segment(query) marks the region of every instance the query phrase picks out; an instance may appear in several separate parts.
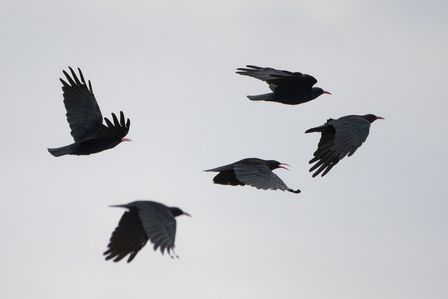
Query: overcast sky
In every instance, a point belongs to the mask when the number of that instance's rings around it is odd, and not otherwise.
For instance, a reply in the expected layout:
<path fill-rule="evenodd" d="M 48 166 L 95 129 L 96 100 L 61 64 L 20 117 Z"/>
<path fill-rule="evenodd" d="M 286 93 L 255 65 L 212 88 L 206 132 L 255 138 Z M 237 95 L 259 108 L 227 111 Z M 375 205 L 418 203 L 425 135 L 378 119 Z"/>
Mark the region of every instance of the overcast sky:
<path fill-rule="evenodd" d="M 31 0 L 2 2 L 0 12 L 1 139 L 0 280 L 0 298 L 132 298 L 239 299 L 304 298 L 309 299 L 448 298 L 448 216 L 447 189 L 448 167 L 446 134 L 448 47 L 448 1 L 355 1 L 315 0 L 139 1 L 81 0 L 77 1 Z M 81 68 L 86 79 L 90 81 L 104 117 L 121 111 L 132 120 L 128 138 L 134 140 L 95 155 L 52 157 L 46 149 L 72 143 L 59 79 L 68 66 Z M 180 208 L 193 217 L 177 217 L 176 260 L 153 250 L 149 243 L 131 263 L 105 261 L 102 254 L 124 210 L 107 206 L 141 199 L 152 200 Z M 311 178 L 309 163 L 321 135 L 304 133 L 307 129 L 323 124 L 329 117 L 372 113 L 386 118 L 372 124 L 367 142 L 351 157 L 344 159 L 324 177 Z M 319 81 L 316 85 L 332 93 L 305 104 L 294 106 L 248 100 L 246 96 L 269 92 L 266 83 L 234 73 L 248 63 L 311 74 Z M 291 165 L 290 170 L 275 170 L 289 187 L 302 190 L 301 194 L 252 188 L 213 185 L 213 174 L 202 171 L 249 157 L 277 160 Z"/>

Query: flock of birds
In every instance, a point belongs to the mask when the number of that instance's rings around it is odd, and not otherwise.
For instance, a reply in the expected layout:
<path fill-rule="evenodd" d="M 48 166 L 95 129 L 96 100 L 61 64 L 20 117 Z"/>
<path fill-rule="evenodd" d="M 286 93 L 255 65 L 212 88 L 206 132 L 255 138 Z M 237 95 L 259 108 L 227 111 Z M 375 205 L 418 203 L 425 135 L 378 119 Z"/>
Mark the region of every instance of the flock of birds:
<path fill-rule="evenodd" d="M 103 117 L 93 92 L 91 81 L 87 84 L 79 67 L 79 76 L 69 67 L 71 75 L 63 71 L 68 83 L 61 78 L 65 109 L 74 143 L 66 146 L 47 149 L 55 157 L 66 155 L 88 155 L 110 149 L 129 139 L 125 138 L 130 128 L 130 119 L 126 120 L 122 111 L 119 118 L 112 112 L 112 122 Z M 191 216 L 176 207 L 168 207 L 155 201 L 135 201 L 127 204 L 111 206 L 126 209 L 110 239 L 108 250 L 104 252 L 105 258 L 117 262 L 129 255 L 127 262 L 131 262 L 149 239 L 155 251 L 160 248 L 162 255 L 166 250 L 171 257 L 175 256 L 174 245 L 176 230 L 176 217 L 182 215 Z M 304 133 L 321 132 L 321 137 L 318 147 L 309 163 L 314 165 L 309 169 L 313 176 L 325 176 L 343 157 L 353 155 L 368 137 L 370 124 L 381 117 L 372 114 L 344 116 L 338 119 L 330 119 L 323 125 L 309 129 Z M 292 105 L 296 105 L 313 100 L 323 94 L 332 94 L 318 87 L 313 87 L 318 81 L 310 75 L 265 67 L 247 65 L 246 68 L 238 68 L 237 74 L 254 77 L 267 83 L 272 92 L 248 97 L 251 101 L 268 101 Z M 205 172 L 219 172 L 212 180 L 217 184 L 236 186 L 248 185 L 264 190 L 271 189 L 298 193 L 302 191 L 289 188 L 272 170 L 290 165 L 273 160 L 266 160 L 255 158 L 246 158 L 231 164 L 207 170 Z"/>

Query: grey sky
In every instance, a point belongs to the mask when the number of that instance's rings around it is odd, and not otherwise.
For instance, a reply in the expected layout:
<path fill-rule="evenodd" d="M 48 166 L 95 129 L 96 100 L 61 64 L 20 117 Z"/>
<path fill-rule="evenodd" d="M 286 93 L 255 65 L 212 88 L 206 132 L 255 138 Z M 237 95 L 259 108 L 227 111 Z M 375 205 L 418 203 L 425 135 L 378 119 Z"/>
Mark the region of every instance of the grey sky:
<path fill-rule="evenodd" d="M 446 94 L 448 59 L 448 2 L 442 1 L 216 1 L 41 1 L 3 2 L 0 12 L 2 107 L 0 111 L 2 148 L 0 229 L 1 245 L 0 298 L 135 298 L 139 297 L 200 299 L 241 298 L 301 298 L 330 299 L 425 298 L 440 299 L 448 297 L 448 226 L 447 181 Z M 81 68 L 86 79 L 90 81 L 104 117 L 121 110 L 131 119 L 130 142 L 110 150 L 86 157 L 52 157 L 45 149 L 72 143 L 63 103 L 60 79 L 68 66 Z M 177 217 L 176 253 L 181 257 L 175 261 L 146 245 L 131 264 L 106 262 L 102 254 L 124 210 L 107 206 L 126 203 L 144 198 L 180 208 L 193 217 Z M 387 120 L 373 122 L 367 142 L 350 158 L 345 158 L 324 177 L 311 178 L 308 163 L 319 142 L 319 134 L 304 134 L 306 129 L 323 124 L 327 118 L 369 113 L 381 116 Z M 315 76 L 318 86 L 332 93 L 305 104 L 295 106 L 249 101 L 246 96 L 269 92 L 266 83 L 234 74 L 237 68 L 248 64 L 302 72 Z M 290 171 L 279 169 L 275 171 L 289 187 L 302 190 L 302 194 L 213 185 L 213 174 L 202 171 L 249 157 L 274 159 L 291 165 Z"/>

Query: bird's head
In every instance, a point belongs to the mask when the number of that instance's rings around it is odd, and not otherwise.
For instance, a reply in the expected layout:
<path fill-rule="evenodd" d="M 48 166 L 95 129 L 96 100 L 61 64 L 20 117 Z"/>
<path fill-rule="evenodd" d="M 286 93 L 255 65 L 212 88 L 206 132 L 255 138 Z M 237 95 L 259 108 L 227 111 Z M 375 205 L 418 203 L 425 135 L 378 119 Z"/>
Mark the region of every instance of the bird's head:
<path fill-rule="evenodd" d="M 376 120 L 379 119 L 383 119 L 384 121 L 384 118 L 379 116 L 377 116 L 373 114 L 366 114 L 368 115 L 364 115 L 363 118 L 367 120 L 371 123 L 372 123 Z"/>
<path fill-rule="evenodd" d="M 331 95 L 331 93 L 326 91 L 321 88 L 317 87 L 313 87 L 312 90 L 312 99 L 314 99 L 318 97 L 323 94 L 327 94 Z"/>
<path fill-rule="evenodd" d="M 176 217 L 181 215 L 185 215 L 190 217 L 192 216 L 187 213 L 182 211 L 181 209 L 177 208 L 170 208 L 170 210 L 173 216 Z"/>
<path fill-rule="evenodd" d="M 291 166 L 285 163 L 281 163 L 275 160 L 268 160 L 266 162 L 270 170 L 273 170 L 278 168 L 282 168 L 288 170 L 290 170 L 287 168 L 283 166 Z"/>

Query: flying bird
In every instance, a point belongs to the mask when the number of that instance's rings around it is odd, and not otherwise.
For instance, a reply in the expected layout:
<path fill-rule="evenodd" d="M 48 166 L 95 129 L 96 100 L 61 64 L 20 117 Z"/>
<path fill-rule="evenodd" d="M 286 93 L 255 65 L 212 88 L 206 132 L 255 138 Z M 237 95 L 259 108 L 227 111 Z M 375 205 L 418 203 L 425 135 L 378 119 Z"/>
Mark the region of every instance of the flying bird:
<path fill-rule="evenodd" d="M 121 260 L 129 254 L 127 262 L 130 263 L 141 249 L 145 246 L 149 239 L 153 246 L 155 252 L 159 247 L 162 254 L 166 250 L 171 257 L 176 256 L 174 252 L 176 228 L 176 222 L 175 217 L 182 215 L 191 216 L 180 209 L 176 207 L 168 207 L 160 203 L 152 201 L 135 201 L 124 205 L 114 205 L 110 207 L 119 207 L 128 209 L 121 218 L 117 227 L 111 236 L 107 251 L 103 254 L 106 260 L 115 259 L 112 261 L 117 262 Z M 169 252 L 172 251 L 173 255 Z"/>
<path fill-rule="evenodd" d="M 260 67 L 251 65 L 247 65 L 246 68 L 238 68 L 236 74 L 244 75 L 256 78 L 266 82 L 273 93 L 270 93 L 253 96 L 246 96 L 253 101 L 266 101 L 284 103 L 282 104 L 296 105 L 310 101 L 318 97 L 323 94 L 332 94 L 318 87 L 313 87 L 313 85 L 317 83 L 317 80 L 312 76 L 298 72 L 292 72 L 284 70 L 278 70 L 268 67 Z"/>
<path fill-rule="evenodd" d="M 361 116 L 357 115 L 351 115 L 342 117 L 336 120 L 330 118 L 324 125 L 307 130 L 305 133 L 316 132 L 321 132 L 321 138 L 319 142 L 317 150 L 314 153 L 314 158 L 308 162 L 311 164 L 316 162 L 309 171 L 312 172 L 317 169 L 317 170 L 312 176 L 316 178 L 323 170 L 322 177 L 328 173 L 337 163 L 347 155 L 349 156 L 353 155 L 356 151 L 368 137 L 371 123 L 378 119 L 385 119 L 381 117 L 371 114 Z"/>
<path fill-rule="evenodd" d="M 248 185 L 265 190 L 269 189 L 276 190 L 289 191 L 295 193 L 300 193 L 300 190 L 294 190 L 288 187 L 277 175 L 271 171 L 278 168 L 288 169 L 282 165 L 290 166 L 289 165 L 273 160 L 266 160 L 255 158 L 247 158 L 237 162 L 205 171 L 208 172 L 219 172 L 213 179 L 214 183 L 218 184 L 236 186 L 240 185 L 243 186 Z"/>
<path fill-rule="evenodd" d="M 78 67 L 80 78 L 79 80 L 74 71 L 69 66 L 73 80 L 68 73 L 64 71 L 63 72 L 69 83 L 61 79 L 65 107 L 67 112 L 66 116 L 71 129 L 71 134 L 74 139 L 74 143 L 63 147 L 55 148 L 48 148 L 48 150 L 53 156 L 57 157 L 65 155 L 88 155 L 106 150 L 114 147 L 123 141 L 130 141 L 130 139 L 124 138 L 128 133 L 130 126 L 130 120 L 125 121 L 123 112 L 120 112 L 120 122 L 114 113 L 112 113 L 113 124 L 108 118 L 104 118 L 106 125 L 102 124 L 102 115 L 100 109 L 93 93 L 91 82 L 87 85 L 82 73 Z"/>

